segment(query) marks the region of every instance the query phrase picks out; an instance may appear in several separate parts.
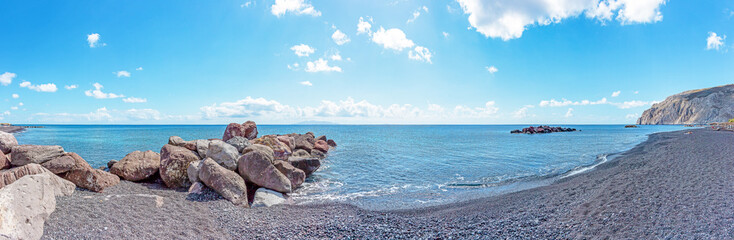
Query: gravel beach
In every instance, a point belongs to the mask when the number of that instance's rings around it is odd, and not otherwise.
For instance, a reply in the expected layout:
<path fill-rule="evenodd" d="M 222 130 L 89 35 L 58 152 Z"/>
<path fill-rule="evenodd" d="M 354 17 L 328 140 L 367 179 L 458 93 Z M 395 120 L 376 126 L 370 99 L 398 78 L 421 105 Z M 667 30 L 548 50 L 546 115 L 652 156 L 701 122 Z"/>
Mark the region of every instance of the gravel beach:
<path fill-rule="evenodd" d="M 550 185 L 503 195 L 434 207 L 395 211 L 371 211 L 344 204 L 274 206 L 270 208 L 246 209 L 237 207 L 212 192 L 190 197 L 186 192 L 164 189 L 156 182 L 139 184 L 124 181 L 100 194 L 79 189 L 71 196 L 58 198 L 56 210 L 45 224 L 44 239 L 260 239 L 265 238 L 302 239 L 353 238 L 364 239 L 387 238 L 459 238 L 466 239 L 523 238 L 564 239 L 611 238 L 616 239 L 703 238 L 734 239 L 734 143 L 734 132 L 692 129 L 690 135 L 683 131 L 653 134 L 644 142 L 613 160 L 603 164 L 588 172 L 562 179 Z"/>

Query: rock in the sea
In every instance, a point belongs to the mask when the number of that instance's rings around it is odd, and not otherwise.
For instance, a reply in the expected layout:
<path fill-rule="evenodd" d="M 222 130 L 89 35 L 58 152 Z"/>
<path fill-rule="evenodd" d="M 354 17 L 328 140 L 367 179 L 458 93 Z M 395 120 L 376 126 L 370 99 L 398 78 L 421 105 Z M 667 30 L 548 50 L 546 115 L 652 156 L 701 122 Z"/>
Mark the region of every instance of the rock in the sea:
<path fill-rule="evenodd" d="M 268 207 L 281 204 L 286 204 L 287 200 L 283 194 L 269 189 L 263 188 L 258 188 L 255 194 L 254 199 L 252 205 L 253 208 L 264 207 Z"/>
<path fill-rule="evenodd" d="M 226 128 L 222 140 L 226 142 L 228 140 L 233 137 L 238 136 L 244 137 L 250 140 L 257 138 L 258 133 L 256 124 L 252 121 L 248 121 L 242 124 L 234 123 L 230 123 Z"/>
<path fill-rule="evenodd" d="M 286 193 L 291 192 L 292 188 L 290 180 L 273 165 L 274 157 L 266 151 L 252 150 L 243 155 L 238 162 L 238 169 L 243 178 L 259 186 L 269 188 L 277 191 Z"/>
<path fill-rule="evenodd" d="M 10 153 L 13 147 L 18 145 L 18 143 L 14 135 L 13 134 L 0 131 L 0 151 L 6 154 Z"/>
<path fill-rule="evenodd" d="M 325 153 L 329 151 L 329 146 L 326 141 L 322 140 L 317 140 L 314 145 L 314 149 L 319 150 Z"/>
<path fill-rule="evenodd" d="M 291 150 L 286 144 L 282 142 L 275 136 L 269 135 L 270 136 L 265 136 L 253 140 L 253 144 L 258 144 L 266 146 L 273 150 L 274 158 L 277 160 L 286 160 L 291 154 Z"/>
<path fill-rule="evenodd" d="M 206 158 L 203 162 L 198 175 L 200 179 L 205 185 L 214 190 L 226 199 L 232 202 L 233 204 L 246 206 L 248 205 L 247 190 L 244 179 L 235 172 L 225 168 L 210 158 Z"/>
<path fill-rule="evenodd" d="M 295 148 L 298 149 L 302 149 L 308 152 L 309 152 L 313 149 L 315 141 L 312 135 L 305 134 L 303 135 L 299 135 L 295 137 L 294 136 L 295 144 Z"/>
<path fill-rule="evenodd" d="M 113 160 L 115 159 L 108 161 L 107 164 L 107 168 L 110 169 L 113 167 L 111 166 L 115 166 L 113 165 L 119 162 L 118 160 Z"/>
<path fill-rule="evenodd" d="M 237 169 L 237 161 L 240 156 L 239 152 L 237 148 L 223 141 L 219 140 L 210 141 L 206 155 L 206 157 L 212 159 L 219 164 L 229 170 L 234 171 Z"/>
<path fill-rule="evenodd" d="M 286 161 L 276 160 L 274 162 L 274 166 L 290 180 L 292 189 L 295 189 L 300 186 L 305 181 L 306 175 L 304 171 L 295 167 Z"/>
<path fill-rule="evenodd" d="M 60 146 L 54 145 L 55 146 L 39 145 L 18 145 L 12 147 L 11 164 L 14 166 L 21 166 L 26 164 L 33 163 L 41 164 L 47 161 L 54 159 L 63 155 L 65 150 Z"/>
<path fill-rule="evenodd" d="M 199 171 L 201 168 L 203 161 L 204 160 L 199 160 L 195 161 L 191 161 L 187 169 L 187 174 L 190 182 L 193 183 L 199 182 L 200 180 L 198 176 Z"/>
<path fill-rule="evenodd" d="M 321 163 L 320 159 L 312 157 L 291 157 L 287 160 L 291 165 L 305 172 L 306 176 L 309 176 L 319 168 Z"/>
<path fill-rule="evenodd" d="M 9 157 L 0 151 L 0 170 L 6 169 L 11 167 L 10 161 Z"/>
<path fill-rule="evenodd" d="M 129 181 L 139 181 L 144 180 L 152 176 L 159 171 L 161 161 L 158 153 L 149 150 L 144 152 L 140 151 L 135 151 L 128 154 L 111 168 L 109 172 Z"/>
<path fill-rule="evenodd" d="M 710 88 L 687 91 L 667 97 L 664 101 L 652 105 L 650 109 L 644 111 L 641 116 L 637 121 L 637 124 L 707 124 L 717 122 L 728 122 L 728 120 L 734 118 L 734 101 L 734 84 Z"/>
<path fill-rule="evenodd" d="M 311 157 L 310 153 L 305 150 L 301 149 L 299 149 L 294 152 L 293 153 L 289 159 L 294 157 L 309 158 Z"/>
<path fill-rule="evenodd" d="M 327 141 L 327 137 L 324 135 L 322 135 L 317 138 L 314 140 L 320 140 Z"/>
<path fill-rule="evenodd" d="M 116 175 L 104 171 L 99 169 L 88 168 L 86 169 L 76 169 L 69 171 L 63 175 L 64 179 L 68 180 L 75 184 L 78 187 L 90 190 L 96 192 L 102 192 L 106 188 L 116 185 L 120 182 L 120 178 Z"/>
<path fill-rule="evenodd" d="M 12 184 L 0 189 L 0 239 L 40 239 L 43 234 L 44 223 L 55 209 L 56 205 L 56 196 L 69 195 L 73 193 L 75 185 L 48 172 L 44 174 L 31 175 L 25 176 Z"/>
<path fill-rule="evenodd" d="M 239 136 L 234 136 L 225 142 L 235 147 L 240 153 L 248 146 L 252 145 L 247 138 Z"/>
<path fill-rule="evenodd" d="M 525 128 L 521 130 L 513 130 L 509 133 L 516 134 L 522 133 L 527 134 L 541 134 L 545 133 L 564 132 L 571 132 L 578 131 L 574 128 L 553 127 L 547 126 L 542 126 L 542 125 L 536 127 L 532 126 Z"/>
<path fill-rule="evenodd" d="M 337 145 L 335 141 L 331 139 L 328 139 L 327 141 L 327 145 L 329 145 L 331 147 L 337 147 Z"/>
<path fill-rule="evenodd" d="M 47 172 L 49 171 L 38 164 L 31 163 L 31 164 L 24 165 L 22 166 L 4 170 L 0 170 L 0 188 L 9 185 L 23 177 L 29 175 L 33 175 Z"/>
<path fill-rule="evenodd" d="M 326 158 L 326 152 L 324 152 L 318 149 L 312 149 L 310 153 L 311 156 L 319 159 L 323 159 Z"/>
<path fill-rule="evenodd" d="M 44 167 L 50 171 L 55 174 L 61 174 L 69 171 L 73 169 L 77 164 L 76 160 L 70 156 L 65 154 L 65 155 L 56 158 L 45 162 L 41 164 Z"/>
<path fill-rule="evenodd" d="M 174 188 L 189 187 L 191 183 L 188 178 L 187 170 L 191 162 L 199 160 L 199 156 L 194 152 L 188 149 L 167 144 L 161 148 L 160 155 L 160 169 L 159 171 L 161 178 L 169 188 Z"/>

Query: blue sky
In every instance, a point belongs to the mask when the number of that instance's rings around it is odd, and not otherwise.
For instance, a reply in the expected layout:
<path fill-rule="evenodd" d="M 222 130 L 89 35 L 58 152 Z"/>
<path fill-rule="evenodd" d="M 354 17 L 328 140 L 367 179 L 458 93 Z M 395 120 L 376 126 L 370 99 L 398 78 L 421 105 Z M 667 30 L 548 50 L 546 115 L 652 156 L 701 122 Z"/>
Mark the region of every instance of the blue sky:
<path fill-rule="evenodd" d="M 677 92 L 732 83 L 734 75 L 732 40 L 725 37 L 734 33 L 734 1 L 586 0 L 328 1 L 292 0 L 182 1 L 0 1 L 0 121 L 15 123 L 76 123 L 143 124 L 188 123 L 221 124 L 252 119 L 262 124 L 325 121 L 340 123 L 443 123 L 515 124 L 538 123 L 631 123 L 653 103 Z"/>

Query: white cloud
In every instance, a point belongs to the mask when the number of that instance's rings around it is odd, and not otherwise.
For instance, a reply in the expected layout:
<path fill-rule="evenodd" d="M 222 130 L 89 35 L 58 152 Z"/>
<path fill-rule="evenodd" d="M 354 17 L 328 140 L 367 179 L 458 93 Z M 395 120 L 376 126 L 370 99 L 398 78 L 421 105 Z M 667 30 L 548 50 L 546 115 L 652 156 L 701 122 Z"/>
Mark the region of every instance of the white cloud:
<path fill-rule="evenodd" d="M 13 110 L 17 110 L 19 108 L 17 106 L 13 106 L 9 109 Z"/>
<path fill-rule="evenodd" d="M 530 108 L 534 108 L 536 106 L 532 105 L 526 105 L 521 108 L 514 112 L 513 111 L 513 116 L 516 118 L 521 119 L 529 117 L 533 117 L 536 115 L 532 114 L 529 114 L 528 111 Z"/>
<path fill-rule="evenodd" d="M 12 98 L 16 99 L 20 97 L 19 96 L 18 94 L 12 94 Z"/>
<path fill-rule="evenodd" d="M 291 70 L 295 70 L 294 71 L 299 69 L 299 65 L 300 67 L 299 63 L 295 63 L 287 65 L 287 68 Z"/>
<path fill-rule="evenodd" d="M 121 94 L 107 93 L 102 92 L 101 90 L 104 86 L 98 83 L 94 83 L 93 85 L 95 89 L 93 90 L 89 90 L 85 91 L 85 95 L 88 96 L 93 97 L 97 99 L 104 99 L 117 98 L 121 98 L 125 96 Z"/>
<path fill-rule="evenodd" d="M 409 57 L 410 59 L 432 63 L 431 59 L 432 57 L 432 53 L 427 48 L 420 46 L 416 46 L 413 50 L 409 51 Z"/>
<path fill-rule="evenodd" d="M 588 100 L 576 101 L 576 102 L 565 99 L 558 101 L 554 99 L 548 100 L 544 100 L 539 103 L 540 108 L 541 107 L 547 107 L 545 106 L 554 107 L 574 106 L 585 105 L 593 105 L 606 104 L 608 103 L 606 98 L 602 98 L 602 99 L 597 101 L 593 101 L 593 102 Z"/>
<path fill-rule="evenodd" d="M 313 84 L 309 81 L 303 81 L 298 84 L 300 84 L 306 86 L 313 86 Z"/>
<path fill-rule="evenodd" d="M 342 57 L 341 56 L 338 52 L 330 56 L 330 59 L 334 61 L 342 61 Z"/>
<path fill-rule="evenodd" d="M 611 96 L 612 97 L 618 97 L 621 93 L 621 91 L 616 91 L 612 93 Z"/>
<path fill-rule="evenodd" d="M 487 37 L 500 38 L 506 41 L 511 39 L 520 38 L 528 26 L 537 25 L 541 26 L 560 22 L 564 19 L 577 16 L 585 12 L 588 18 L 596 18 L 603 22 L 610 20 L 616 14 L 616 18 L 622 25 L 640 23 L 654 23 L 662 20 L 662 15 L 659 10 L 660 6 L 665 4 L 665 0 L 457 0 L 465 14 L 469 15 L 468 20 L 471 26 Z"/>
<path fill-rule="evenodd" d="M 372 18 L 371 17 L 367 17 L 369 21 L 370 22 L 365 21 L 363 17 L 360 17 L 359 20 L 357 27 L 357 34 L 366 34 L 370 35 L 372 34 L 370 21 L 371 22 L 372 22 Z"/>
<path fill-rule="evenodd" d="M 107 109 L 105 106 L 88 113 L 36 113 L 31 116 L 31 119 L 40 122 L 76 122 L 80 123 L 89 122 L 145 122 L 165 120 L 172 121 L 181 121 L 190 122 L 201 118 L 197 116 L 165 115 L 154 109 L 133 109 L 123 110 Z"/>
<path fill-rule="evenodd" d="M 113 72 L 113 74 L 115 74 L 118 78 L 121 77 L 130 77 L 131 75 L 131 73 L 127 71 L 121 70 L 122 71 Z"/>
<path fill-rule="evenodd" d="M 639 115 L 640 114 L 634 113 L 630 114 L 628 114 L 624 117 L 627 119 L 637 119 Z"/>
<path fill-rule="evenodd" d="M 25 104 L 23 102 L 18 102 L 20 103 L 17 105 L 22 106 Z"/>
<path fill-rule="evenodd" d="M 443 37 L 445 38 L 449 38 L 450 34 L 446 32 L 442 32 Z"/>
<path fill-rule="evenodd" d="M 564 116 L 565 118 L 569 118 L 573 116 L 573 112 L 574 110 L 573 108 L 569 108 Z"/>
<path fill-rule="evenodd" d="M 138 71 L 142 71 L 143 69 L 143 67 L 139 67 L 134 70 Z"/>
<path fill-rule="evenodd" d="M 99 42 L 100 38 L 100 34 L 97 33 L 87 34 L 87 41 L 89 45 L 90 48 L 95 48 L 99 46 L 106 46 L 106 44 L 104 43 Z"/>
<path fill-rule="evenodd" d="M 129 97 L 127 98 L 121 99 L 126 103 L 144 103 L 148 101 L 146 100 L 148 99 L 144 98 Z"/>
<path fill-rule="evenodd" d="M 240 5 L 242 9 L 243 8 L 248 7 L 248 8 L 254 3 L 251 1 L 247 1 L 249 2 L 245 2 L 245 3 Z"/>
<path fill-rule="evenodd" d="M 425 6 L 423 6 L 417 10 L 415 10 L 412 14 L 412 18 L 408 19 L 406 23 L 411 23 L 415 21 L 421 14 L 421 10 L 422 10 L 427 13 L 428 12 L 428 8 Z"/>
<path fill-rule="evenodd" d="M 337 29 L 332 35 L 331 37 L 334 42 L 338 45 L 343 45 L 351 41 L 348 36 L 339 30 Z"/>
<path fill-rule="evenodd" d="M 6 86 L 12 83 L 13 77 L 14 79 L 17 75 L 14 73 L 6 72 L 0 75 L 0 84 L 4 86 Z"/>
<path fill-rule="evenodd" d="M 392 28 L 387 30 L 381 27 L 378 31 L 374 32 L 372 36 L 372 41 L 378 44 L 383 46 L 384 48 L 396 50 L 401 51 L 406 48 L 410 48 L 415 45 L 413 41 L 407 38 L 405 33 L 401 30 L 396 28 Z"/>
<path fill-rule="evenodd" d="M 317 10 L 309 3 L 304 0 L 275 0 L 275 2 L 271 8 L 271 13 L 279 18 L 289 12 L 298 15 L 310 15 L 315 17 L 317 16 L 321 16 L 321 12 Z"/>
<path fill-rule="evenodd" d="M 55 84 L 51 83 L 44 84 L 38 85 L 33 85 L 29 82 L 28 81 L 24 81 L 19 84 L 20 88 L 21 87 L 30 89 L 39 92 L 56 92 L 57 88 Z"/>
<path fill-rule="evenodd" d="M 495 106 L 495 102 L 493 101 L 486 102 L 484 107 L 479 107 L 471 108 L 463 105 L 459 105 L 454 108 L 454 116 L 461 118 L 484 118 L 489 117 L 493 115 L 498 112 L 499 108 Z"/>
<path fill-rule="evenodd" d="M 645 106 L 650 105 L 653 103 L 651 102 L 634 100 L 632 101 L 627 101 L 620 103 L 609 103 L 621 109 L 627 109 L 632 108 Z"/>
<path fill-rule="evenodd" d="M 78 88 L 78 85 L 67 85 L 66 84 L 65 89 L 70 90 L 72 90 Z"/>
<path fill-rule="evenodd" d="M 709 32 L 709 36 L 707 38 L 707 45 L 706 49 L 709 50 L 720 50 L 721 47 L 724 46 L 724 42 L 726 38 L 726 35 L 720 36 L 719 36 L 714 32 Z"/>
<path fill-rule="evenodd" d="M 315 52 L 315 49 L 305 44 L 298 44 L 300 45 L 295 45 L 289 49 L 295 52 L 293 53 L 300 57 L 306 57 Z"/>
<path fill-rule="evenodd" d="M 493 74 L 499 71 L 498 70 L 495 66 L 485 66 L 486 69 L 489 73 Z"/>
<path fill-rule="evenodd" d="M 328 64 L 328 60 L 325 60 L 321 58 L 318 58 L 320 59 L 314 61 L 308 62 L 307 63 L 305 70 L 307 72 L 331 72 L 333 71 L 337 72 L 341 72 L 342 70 L 340 67 L 336 66 L 329 66 Z"/>

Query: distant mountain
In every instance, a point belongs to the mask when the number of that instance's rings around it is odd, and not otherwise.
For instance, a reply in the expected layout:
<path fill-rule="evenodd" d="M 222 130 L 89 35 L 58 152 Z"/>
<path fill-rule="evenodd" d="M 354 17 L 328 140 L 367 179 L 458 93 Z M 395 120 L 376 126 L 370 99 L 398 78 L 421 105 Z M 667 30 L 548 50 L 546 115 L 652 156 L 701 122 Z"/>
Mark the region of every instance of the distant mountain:
<path fill-rule="evenodd" d="M 330 122 L 326 121 L 302 121 L 304 122 L 295 123 L 295 125 L 337 125 L 337 123 Z"/>
<path fill-rule="evenodd" d="M 651 108 L 643 112 L 642 116 L 638 119 L 637 124 L 705 124 L 715 122 L 725 122 L 734 117 L 734 84 L 710 88 L 686 91 L 675 95 L 670 96 L 660 103 L 653 104 Z"/>

